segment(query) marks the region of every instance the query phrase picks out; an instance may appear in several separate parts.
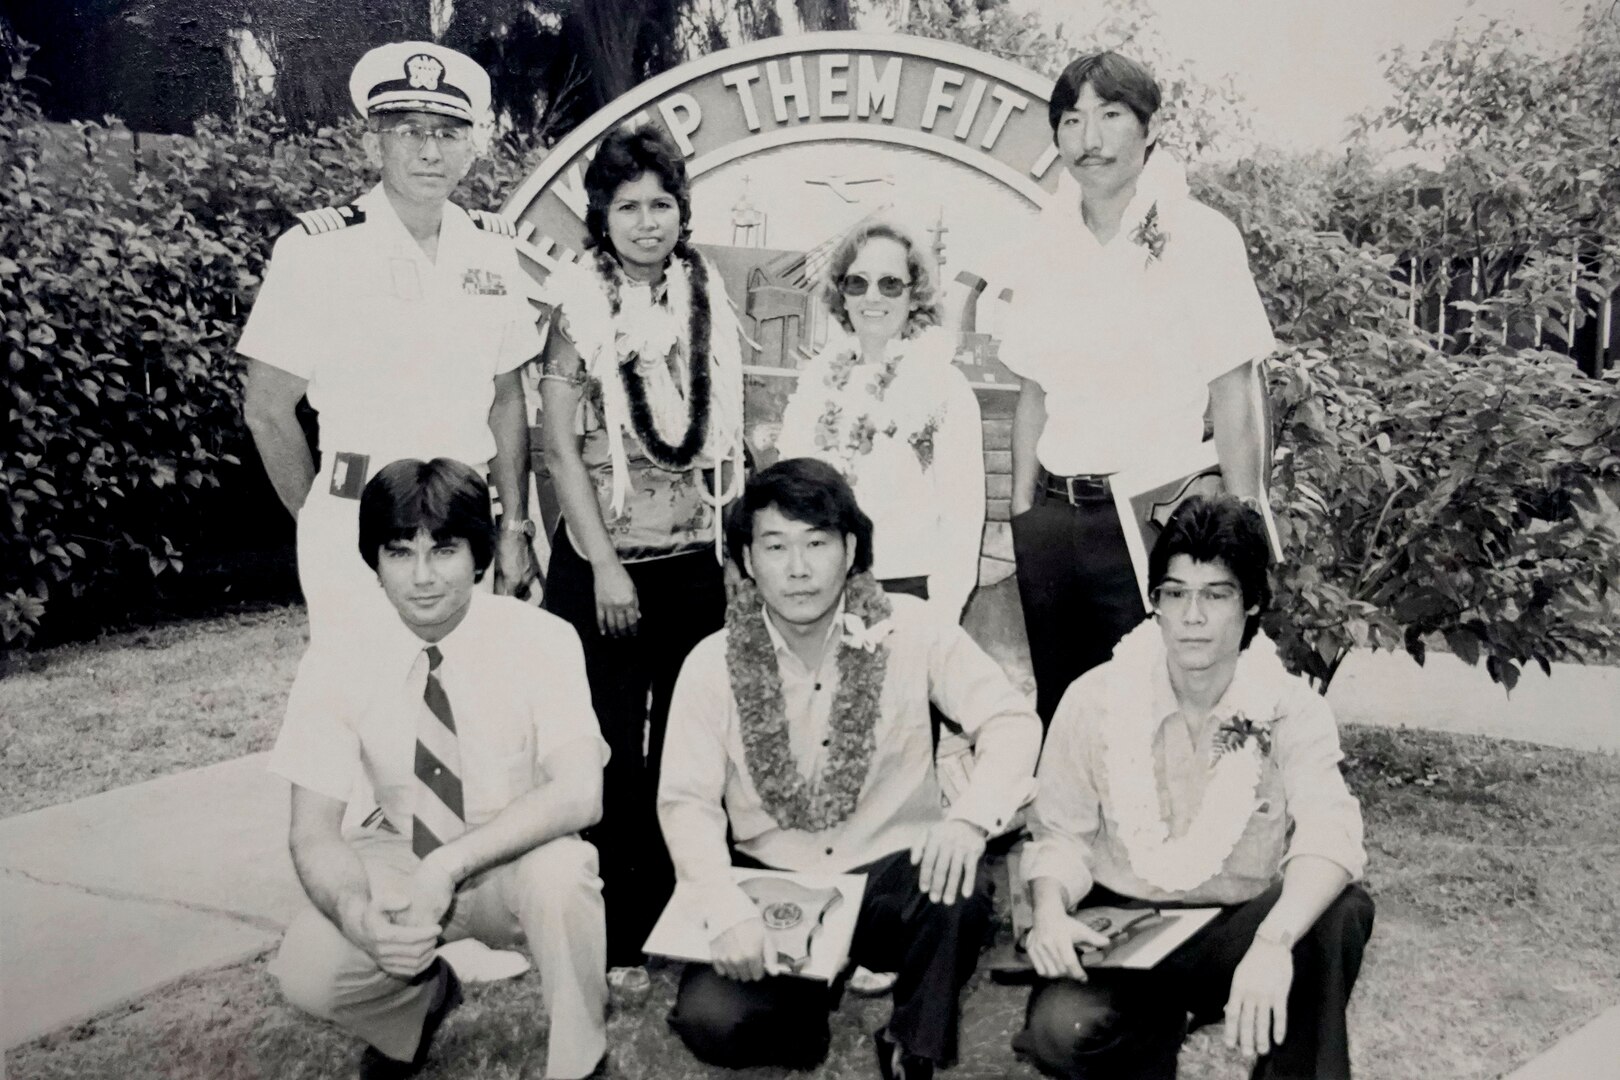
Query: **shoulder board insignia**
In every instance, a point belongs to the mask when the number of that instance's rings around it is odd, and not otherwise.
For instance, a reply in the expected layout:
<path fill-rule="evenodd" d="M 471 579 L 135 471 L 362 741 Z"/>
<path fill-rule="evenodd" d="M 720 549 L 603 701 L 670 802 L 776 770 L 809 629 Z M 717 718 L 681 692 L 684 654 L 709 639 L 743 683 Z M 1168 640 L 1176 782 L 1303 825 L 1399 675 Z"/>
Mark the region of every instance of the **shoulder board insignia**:
<path fill-rule="evenodd" d="M 515 221 L 496 213 L 470 208 L 467 212 L 473 222 L 479 229 L 514 239 L 520 239 L 520 227 Z"/>
<path fill-rule="evenodd" d="M 365 211 L 357 205 L 350 204 L 339 207 L 324 207 L 308 211 L 295 215 L 300 224 L 308 234 L 313 235 L 334 232 L 350 226 L 363 223 L 366 218 Z"/>

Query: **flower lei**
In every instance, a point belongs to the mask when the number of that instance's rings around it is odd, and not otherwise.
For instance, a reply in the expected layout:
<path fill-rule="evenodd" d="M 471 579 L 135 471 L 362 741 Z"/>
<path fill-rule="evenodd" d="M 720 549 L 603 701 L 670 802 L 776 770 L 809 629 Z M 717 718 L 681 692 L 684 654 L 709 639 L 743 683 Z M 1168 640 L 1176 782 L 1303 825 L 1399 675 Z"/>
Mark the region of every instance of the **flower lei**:
<path fill-rule="evenodd" d="M 839 683 L 832 702 L 829 751 L 819 775 L 809 782 L 801 775 L 791 749 L 779 667 L 756 584 L 747 578 L 733 591 L 725 613 L 727 670 L 738 713 L 747 770 L 768 814 L 783 828 L 816 832 L 839 826 L 853 811 L 869 771 L 889 650 L 886 640 L 892 607 L 870 572 L 851 576 L 845 592 L 845 609 L 836 656 Z"/>
<path fill-rule="evenodd" d="M 1212 752 L 1211 775 L 1198 811 L 1183 836 L 1172 838 L 1162 814 L 1153 753 L 1153 739 L 1160 718 L 1151 715 L 1150 695 L 1143 692 L 1151 683 L 1155 667 L 1166 663 L 1158 624 L 1150 619 L 1134 630 L 1116 647 L 1107 692 L 1112 722 L 1103 733 L 1103 763 L 1110 786 L 1106 809 L 1136 877 L 1167 892 L 1186 892 L 1216 876 L 1250 823 L 1264 758 L 1271 750 L 1278 680 L 1288 678 L 1269 639 L 1259 635 L 1240 657 L 1234 682 L 1243 677 L 1254 715 L 1271 714 L 1271 719 L 1252 720 L 1241 707 L 1219 728 Z"/>
<path fill-rule="evenodd" d="M 628 400 L 630 423 L 648 457 L 657 465 L 671 471 L 682 471 L 690 466 L 707 442 L 711 385 L 708 359 L 710 342 L 711 316 L 706 268 L 685 244 L 677 245 L 670 271 L 678 264 L 684 272 L 687 288 L 678 288 L 672 272 L 666 299 L 671 306 L 653 303 L 645 321 L 651 323 L 658 318 L 652 312 L 670 312 L 678 293 L 684 294 L 688 328 L 689 386 L 684 396 L 688 409 L 688 424 L 678 444 L 666 441 L 655 423 L 638 363 L 644 350 L 661 360 L 679 343 L 671 328 L 649 325 L 620 329 L 616 334 L 620 371 Z M 598 274 L 605 283 L 611 316 L 618 319 L 623 307 L 624 272 L 617 258 L 600 248 L 594 253 Z"/>
<path fill-rule="evenodd" d="M 845 427 L 845 406 L 837 399 L 847 391 L 859 358 L 857 348 L 852 342 L 833 352 L 822 382 L 831 394 L 814 425 L 813 437 L 816 449 L 837 455 L 844 463 L 842 471 L 855 483 L 854 459 L 871 453 L 877 434 L 893 438 L 900 432 L 900 422 L 892 411 L 873 419 L 900 372 L 900 367 L 914 342 L 922 342 L 923 349 L 949 344 L 940 329 L 930 327 L 913 339 L 892 343 L 877 371 L 865 382 L 865 394 L 874 408 L 861 414 Z M 932 464 L 934 436 L 943 422 L 937 406 L 907 438 L 922 467 L 927 470 Z"/>
<path fill-rule="evenodd" d="M 1150 265 L 1162 257 L 1169 238 L 1160 225 L 1158 202 L 1151 205 L 1140 223 L 1130 235 L 1131 242 L 1147 250 L 1146 264 Z"/>

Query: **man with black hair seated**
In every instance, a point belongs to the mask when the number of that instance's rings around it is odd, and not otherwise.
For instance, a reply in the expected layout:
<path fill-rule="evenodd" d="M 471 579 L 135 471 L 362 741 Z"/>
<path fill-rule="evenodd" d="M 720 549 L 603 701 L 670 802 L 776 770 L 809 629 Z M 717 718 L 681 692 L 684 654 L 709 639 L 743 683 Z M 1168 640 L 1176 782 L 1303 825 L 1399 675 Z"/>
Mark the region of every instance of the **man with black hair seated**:
<path fill-rule="evenodd" d="M 580 643 L 566 622 L 519 601 L 474 590 L 492 560 L 497 538 L 487 486 L 477 471 L 457 461 L 389 463 L 366 484 L 359 505 L 359 549 L 398 616 L 339 640 L 317 639 L 302 660 L 269 768 L 292 783 L 290 844 L 293 862 L 312 906 L 292 922 L 273 968 L 289 1001 L 365 1039 L 361 1077 L 406 1077 L 420 1069 L 437 1026 L 461 999 L 458 977 L 434 952 L 439 942 L 471 937 L 499 947 L 525 940 L 540 973 L 550 1022 L 545 1076 L 565 1080 L 591 1075 L 605 1051 L 605 933 L 597 851 L 576 834 L 600 817 L 602 769 L 608 754 L 592 711 Z M 356 831 L 340 829 L 355 777 L 364 774 L 381 805 Z"/>
<path fill-rule="evenodd" d="M 727 606 L 726 628 L 695 646 L 676 682 L 663 758 L 657 810 L 679 883 L 700 891 L 714 963 L 687 967 L 670 1022 L 696 1056 L 729 1068 L 768 1064 L 812 1067 L 826 1055 L 834 991 L 824 984 L 775 973 L 762 914 L 730 874 L 733 864 L 806 872 L 868 875 L 851 949 L 852 962 L 897 974 L 892 1018 L 875 1037 L 882 1076 L 918 1079 L 956 1058 L 959 991 L 975 969 L 991 909 L 990 884 L 981 860 L 987 836 L 1001 831 L 1028 794 L 1040 741 L 1039 721 L 999 668 L 956 624 L 913 596 L 885 594 L 870 575 L 872 526 L 842 475 L 824 462 L 796 457 L 752 477 L 727 519 L 728 549 L 745 576 Z M 946 811 L 935 773 L 930 701 L 961 726 L 975 748 L 971 782 Z"/>
<path fill-rule="evenodd" d="M 1024 870 L 1035 904 L 1027 951 L 1042 981 L 1031 995 L 1025 1028 L 1013 1045 L 1050 1075 L 1069 1078 L 1168 1080 L 1176 1075 L 1176 1057 L 1190 1025 L 1224 1020 L 1226 1042 L 1255 1057 L 1255 1080 L 1343 1080 L 1351 1076 L 1345 1012 L 1373 923 L 1373 903 L 1358 883 L 1366 862 L 1359 805 L 1341 778 L 1338 733 L 1329 705 L 1303 680 L 1287 673 L 1258 623 L 1271 598 L 1266 573 L 1269 551 L 1260 515 L 1231 497 L 1189 499 L 1174 513 L 1148 559 L 1156 618 L 1126 635 L 1110 661 L 1075 680 L 1057 708 L 1043 754 Z M 1083 970 L 1076 947 L 1106 943 L 1073 914 L 1078 905 L 1219 906 L 1216 918 L 1150 971 Z"/>

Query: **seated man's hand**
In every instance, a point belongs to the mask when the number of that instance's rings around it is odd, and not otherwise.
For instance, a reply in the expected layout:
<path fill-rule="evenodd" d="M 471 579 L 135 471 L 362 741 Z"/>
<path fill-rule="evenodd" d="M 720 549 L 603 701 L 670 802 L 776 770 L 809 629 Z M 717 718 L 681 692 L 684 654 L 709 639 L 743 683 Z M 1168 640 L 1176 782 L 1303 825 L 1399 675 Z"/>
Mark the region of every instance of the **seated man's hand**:
<path fill-rule="evenodd" d="M 1053 979 L 1066 978 L 1086 982 L 1086 974 L 1079 958 L 1078 946 L 1107 947 L 1109 939 L 1077 919 L 1060 910 L 1048 912 L 1038 911 L 1024 946 L 1037 973 L 1044 978 Z"/>
<path fill-rule="evenodd" d="M 454 897 L 455 881 L 440 861 L 431 854 L 420 862 L 411 883 L 410 905 L 399 921 L 412 925 L 429 925 L 440 929 Z"/>
<path fill-rule="evenodd" d="M 715 970 L 723 976 L 745 982 L 759 981 L 768 973 L 776 973 L 767 961 L 767 936 L 763 918 L 757 916 L 738 923 L 711 940 L 711 961 Z"/>
<path fill-rule="evenodd" d="M 1257 937 L 1234 971 L 1229 999 L 1225 1007 L 1225 1042 L 1228 1047 L 1239 1048 L 1244 1054 L 1259 1055 L 1269 1053 L 1273 1045 L 1282 1043 L 1286 1036 L 1288 998 L 1294 974 L 1291 949 L 1278 942 Z"/>
<path fill-rule="evenodd" d="M 975 883 L 977 866 L 986 846 L 987 834 L 979 827 L 961 819 L 951 819 L 934 824 L 913 846 L 910 855 L 912 864 L 919 868 L 919 889 L 928 894 L 933 902 L 951 904 L 959 897 L 965 899 L 972 895 Z"/>
<path fill-rule="evenodd" d="M 434 960 L 440 930 L 437 924 L 416 925 L 399 921 L 410 905 L 409 897 L 374 894 L 363 900 L 357 898 L 344 917 L 340 928 L 347 937 L 374 959 L 385 972 L 398 978 L 409 979 L 421 973 Z"/>

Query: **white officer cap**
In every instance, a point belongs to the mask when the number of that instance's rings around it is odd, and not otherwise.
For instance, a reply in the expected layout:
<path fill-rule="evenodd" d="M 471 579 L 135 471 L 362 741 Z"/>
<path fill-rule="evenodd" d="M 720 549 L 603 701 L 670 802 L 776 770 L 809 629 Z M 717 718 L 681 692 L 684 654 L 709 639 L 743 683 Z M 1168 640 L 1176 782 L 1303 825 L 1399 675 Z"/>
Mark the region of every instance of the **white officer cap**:
<path fill-rule="evenodd" d="M 431 42 L 395 42 L 369 50 L 356 64 L 349 80 L 350 99 L 363 118 L 387 112 L 418 111 L 449 116 L 475 123 L 486 118 L 491 98 L 490 79 L 482 67 L 465 54 Z"/>

